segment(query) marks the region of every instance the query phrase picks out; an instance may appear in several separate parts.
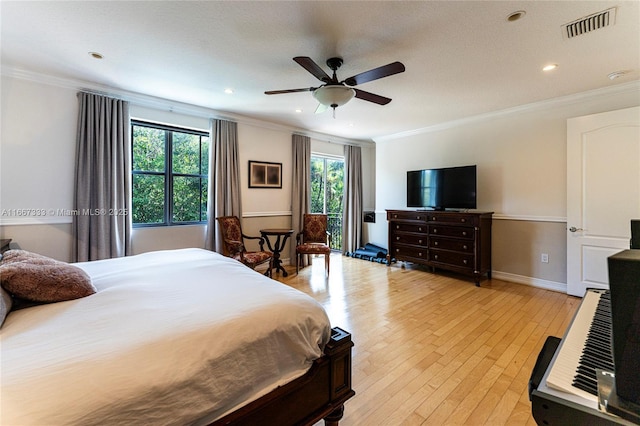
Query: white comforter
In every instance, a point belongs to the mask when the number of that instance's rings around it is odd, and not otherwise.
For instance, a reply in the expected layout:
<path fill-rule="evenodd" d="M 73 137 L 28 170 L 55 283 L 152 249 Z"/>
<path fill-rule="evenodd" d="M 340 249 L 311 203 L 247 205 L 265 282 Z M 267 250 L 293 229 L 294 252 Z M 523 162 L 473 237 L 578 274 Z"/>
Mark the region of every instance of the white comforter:
<path fill-rule="evenodd" d="M 329 320 L 321 306 L 305 294 L 265 277 L 235 261 L 205 250 L 185 249 L 148 253 L 130 257 L 76 264 L 89 274 L 99 292 L 85 298 L 11 312 L 1 330 L 1 408 L 0 421 L 1 425 L 126 424 L 191 424 L 213 419 L 303 374 L 321 354 L 330 334 Z"/>

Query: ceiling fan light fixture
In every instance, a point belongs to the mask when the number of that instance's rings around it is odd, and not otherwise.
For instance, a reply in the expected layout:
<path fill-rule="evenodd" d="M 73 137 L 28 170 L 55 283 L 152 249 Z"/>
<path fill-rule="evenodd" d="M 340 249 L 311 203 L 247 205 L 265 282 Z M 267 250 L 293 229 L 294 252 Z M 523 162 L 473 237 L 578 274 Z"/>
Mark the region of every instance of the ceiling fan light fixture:
<path fill-rule="evenodd" d="M 314 90 L 313 95 L 319 103 L 328 107 L 336 108 L 345 104 L 351 100 L 355 95 L 355 90 L 351 88 L 341 85 L 326 85 Z"/>

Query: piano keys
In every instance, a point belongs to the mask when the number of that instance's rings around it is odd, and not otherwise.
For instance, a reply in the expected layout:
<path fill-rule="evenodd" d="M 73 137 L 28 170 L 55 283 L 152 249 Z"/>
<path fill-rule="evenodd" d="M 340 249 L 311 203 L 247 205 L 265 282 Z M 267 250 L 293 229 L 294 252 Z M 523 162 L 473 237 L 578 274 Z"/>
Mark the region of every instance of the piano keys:
<path fill-rule="evenodd" d="M 547 385 L 552 388 L 579 396 L 594 403 L 597 409 L 597 392 L 595 395 L 573 385 L 573 383 L 585 346 L 585 336 L 587 336 L 601 296 L 605 292 L 598 290 L 589 290 L 586 294 L 565 336 L 559 349 L 558 354 L 546 379 Z"/>
<path fill-rule="evenodd" d="M 536 369 L 542 368 L 545 372 L 541 380 L 530 387 L 530 398 L 532 402 L 532 412 L 537 424 L 554 425 L 581 424 L 612 425 L 631 425 L 635 424 L 622 418 L 599 410 L 597 394 L 585 386 L 576 387 L 574 383 L 578 370 L 584 366 L 584 351 L 587 344 L 587 338 L 592 330 L 593 319 L 599 316 L 598 321 L 602 320 L 601 316 L 607 314 L 597 313 L 599 304 L 605 311 L 610 304 L 608 291 L 589 289 L 586 294 L 557 350 L 552 348 L 555 352 L 549 365 L 536 365 L 532 377 L 536 374 Z M 610 363 L 612 359 L 611 345 L 609 345 L 608 358 L 604 361 Z M 609 318 L 608 327 L 611 334 L 611 322 Z M 603 294 L 606 299 L 600 304 Z"/>
<path fill-rule="evenodd" d="M 612 345 L 611 301 L 609 290 L 593 290 L 586 293 L 579 314 L 574 321 L 574 326 L 569 329 L 556 362 L 547 379 L 547 384 L 551 387 L 567 392 L 575 393 L 583 397 L 597 402 L 598 391 L 596 368 L 614 373 Z"/>

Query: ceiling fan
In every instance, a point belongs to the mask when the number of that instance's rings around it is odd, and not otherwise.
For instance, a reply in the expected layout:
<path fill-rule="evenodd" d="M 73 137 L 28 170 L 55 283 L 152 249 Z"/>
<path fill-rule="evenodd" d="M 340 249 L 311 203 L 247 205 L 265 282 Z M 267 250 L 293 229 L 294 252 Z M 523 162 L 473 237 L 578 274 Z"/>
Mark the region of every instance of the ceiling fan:
<path fill-rule="evenodd" d="M 292 59 L 304 68 L 318 79 L 323 82 L 322 86 L 296 89 L 264 91 L 268 95 L 311 91 L 319 103 L 316 113 L 323 112 L 329 107 L 333 108 L 335 116 L 335 108 L 344 105 L 354 97 L 381 105 L 387 105 L 392 99 L 375 94 L 351 87 L 371 81 L 397 74 L 405 71 L 404 65 L 400 62 L 395 62 L 360 73 L 341 81 L 337 77 L 336 72 L 343 63 L 343 59 L 338 57 L 329 58 L 325 63 L 333 72 L 332 78 L 318 65 L 311 58 L 299 56 Z"/>

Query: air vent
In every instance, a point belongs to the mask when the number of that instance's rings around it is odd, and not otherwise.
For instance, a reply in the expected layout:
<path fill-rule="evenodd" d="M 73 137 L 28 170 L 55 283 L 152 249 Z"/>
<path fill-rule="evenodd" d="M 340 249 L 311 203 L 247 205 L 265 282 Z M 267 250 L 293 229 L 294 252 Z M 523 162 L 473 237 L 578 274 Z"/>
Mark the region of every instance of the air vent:
<path fill-rule="evenodd" d="M 615 24 L 616 8 L 614 7 L 579 19 L 570 23 L 563 25 L 563 33 L 566 38 L 571 38 L 597 30 Z"/>

